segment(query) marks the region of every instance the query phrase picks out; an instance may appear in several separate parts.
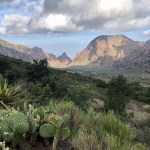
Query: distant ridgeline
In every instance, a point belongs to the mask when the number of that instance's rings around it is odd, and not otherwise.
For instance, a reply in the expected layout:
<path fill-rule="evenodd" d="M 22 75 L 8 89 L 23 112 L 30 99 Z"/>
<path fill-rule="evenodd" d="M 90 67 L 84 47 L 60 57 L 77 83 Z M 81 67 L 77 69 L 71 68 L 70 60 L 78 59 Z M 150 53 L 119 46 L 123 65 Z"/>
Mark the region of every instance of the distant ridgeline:
<path fill-rule="evenodd" d="M 47 59 L 48 61 L 48 65 L 52 67 L 63 67 L 70 63 L 71 61 L 71 60 L 67 55 L 65 52 L 61 55 L 57 57 L 53 54 L 48 53 L 43 51 L 43 49 L 37 47 L 31 48 L 29 48 L 23 45 L 19 45 L 13 44 L 3 40 L 0 40 L 0 54 L 11 57 L 18 59 L 20 59 L 27 62 L 32 62 L 34 58 L 35 59 L 39 59 L 37 60 L 43 59 Z"/>
<path fill-rule="evenodd" d="M 92 40 L 84 50 L 77 54 L 73 60 L 70 59 L 65 52 L 61 55 L 57 57 L 53 54 L 47 53 L 42 50 L 42 49 L 37 47 L 31 48 L 21 45 L 17 45 L 9 43 L 3 40 L 0 40 L 0 54 L 8 56 L 28 62 L 32 62 L 34 58 L 35 59 L 39 59 L 38 60 L 46 58 L 49 66 L 59 68 L 78 66 L 82 66 L 95 65 L 98 67 L 106 67 L 125 68 L 129 69 L 136 68 L 149 68 L 150 64 L 150 40 L 143 42 L 135 41 L 123 35 L 114 35 L 116 36 L 108 35 L 101 35 Z"/>

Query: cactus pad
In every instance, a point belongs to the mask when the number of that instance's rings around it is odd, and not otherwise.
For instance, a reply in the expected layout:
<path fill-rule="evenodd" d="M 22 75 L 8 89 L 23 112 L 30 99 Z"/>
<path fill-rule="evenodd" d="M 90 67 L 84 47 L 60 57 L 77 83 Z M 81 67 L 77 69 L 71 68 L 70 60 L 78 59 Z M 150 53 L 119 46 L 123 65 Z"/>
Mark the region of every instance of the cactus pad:
<path fill-rule="evenodd" d="M 63 140 L 67 139 L 70 135 L 71 133 L 69 129 L 67 128 L 63 128 L 61 132 L 61 134 L 62 140 Z"/>
<path fill-rule="evenodd" d="M 14 114 L 13 112 L 9 118 L 9 123 L 14 132 L 18 134 L 23 134 L 27 132 L 29 128 L 27 117 L 22 113 L 20 112 L 14 112 Z"/>
<path fill-rule="evenodd" d="M 42 125 L 41 126 L 39 132 L 40 136 L 44 138 L 49 138 L 54 136 L 54 134 L 55 130 L 53 125 L 49 124 L 44 124 Z"/>
<path fill-rule="evenodd" d="M 13 140 L 14 136 L 14 134 L 22 135 L 27 132 L 29 127 L 27 118 L 23 113 L 15 111 L 1 110 L 0 111 L 0 135 L 3 140 L 9 142 Z"/>

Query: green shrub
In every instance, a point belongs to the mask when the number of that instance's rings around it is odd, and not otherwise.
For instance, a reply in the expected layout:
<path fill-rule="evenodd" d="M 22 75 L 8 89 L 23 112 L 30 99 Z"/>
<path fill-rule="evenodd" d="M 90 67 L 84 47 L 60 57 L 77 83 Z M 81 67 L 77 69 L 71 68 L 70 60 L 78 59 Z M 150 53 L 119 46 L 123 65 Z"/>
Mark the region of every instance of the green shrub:
<path fill-rule="evenodd" d="M 107 83 L 106 82 L 99 79 L 96 84 L 96 87 L 107 88 Z"/>
<path fill-rule="evenodd" d="M 27 80 L 30 81 L 36 82 L 37 81 L 41 81 L 44 76 L 48 76 L 49 75 L 49 71 L 47 59 L 43 59 L 41 60 L 37 61 L 39 60 L 33 60 L 34 63 L 29 66 L 28 69 L 27 76 Z"/>
<path fill-rule="evenodd" d="M 107 90 L 108 97 L 105 103 L 105 109 L 106 111 L 111 110 L 112 110 L 116 113 L 122 115 L 120 114 L 124 114 L 126 106 L 129 101 L 129 97 L 130 93 L 128 86 L 128 84 L 126 78 L 121 75 L 117 76 L 119 77 L 113 78 L 112 78 L 110 82 L 108 84 L 108 92 Z"/>
<path fill-rule="evenodd" d="M 86 109 L 88 105 L 89 100 L 92 98 L 92 94 L 90 90 L 86 87 L 82 86 L 77 86 L 73 85 L 69 87 L 68 92 L 68 98 L 70 98 L 70 100 L 74 102 L 79 108 Z"/>
<path fill-rule="evenodd" d="M 71 142 L 74 148 L 80 150 L 100 150 L 102 149 L 102 145 L 100 141 L 97 137 L 97 135 L 96 130 L 95 132 L 92 128 L 89 132 L 88 129 L 85 127 L 81 127 L 79 130 L 77 135 L 73 137 Z"/>
<path fill-rule="evenodd" d="M 150 118 L 148 118 L 146 119 L 141 121 L 136 124 L 137 129 L 136 134 L 135 140 L 142 143 L 149 145 L 150 145 Z"/>
<path fill-rule="evenodd" d="M 24 96 L 26 97 L 26 99 L 34 101 L 36 101 L 41 104 L 48 103 L 50 100 L 52 96 L 52 94 L 50 86 L 47 84 L 47 85 L 43 87 L 42 84 L 43 83 L 35 83 L 31 82 L 27 84 L 27 90 Z"/>
<path fill-rule="evenodd" d="M 110 150 L 108 149 L 117 150 L 128 150 L 132 149 L 139 150 L 146 150 L 145 146 L 143 145 L 137 145 L 133 143 L 134 137 L 134 135 L 132 129 L 128 128 L 130 127 L 124 123 L 117 118 L 115 116 L 113 113 L 107 113 L 109 114 L 101 113 L 97 113 L 90 109 L 88 113 L 85 113 L 82 123 L 82 125 L 78 131 L 75 136 L 72 137 L 72 143 L 75 149 L 84 150 L 89 149 L 94 146 L 95 150 L 104 150 L 102 149 Z"/>
<path fill-rule="evenodd" d="M 146 129 L 137 130 L 137 131 L 136 135 L 135 140 L 140 143 L 147 144 L 148 147 L 150 144 L 150 128 L 144 128 Z"/>

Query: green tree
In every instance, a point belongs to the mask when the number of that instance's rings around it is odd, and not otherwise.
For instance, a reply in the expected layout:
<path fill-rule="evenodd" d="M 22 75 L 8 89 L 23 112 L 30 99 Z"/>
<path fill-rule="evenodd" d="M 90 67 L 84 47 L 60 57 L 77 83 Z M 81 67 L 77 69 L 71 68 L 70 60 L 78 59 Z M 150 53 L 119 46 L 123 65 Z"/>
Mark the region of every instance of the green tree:
<path fill-rule="evenodd" d="M 9 61 L 5 58 L 2 56 L 0 56 L 0 73 L 4 74 L 5 72 L 6 71 L 11 69 L 11 65 Z"/>
<path fill-rule="evenodd" d="M 87 107 L 87 105 L 89 101 L 92 97 L 92 93 L 90 91 L 87 87 L 84 87 L 80 85 L 81 86 L 75 85 L 73 85 L 69 87 L 68 92 L 68 96 L 70 99 L 71 100 L 78 106 L 83 109 L 86 109 Z"/>
<path fill-rule="evenodd" d="M 37 61 L 39 60 L 33 60 L 34 63 L 33 64 L 29 66 L 27 74 L 27 77 L 28 81 L 41 81 L 41 80 L 44 76 L 48 76 L 49 72 L 48 64 L 47 59 L 43 59 L 41 60 Z"/>
<path fill-rule="evenodd" d="M 97 79 L 96 87 L 107 88 L 107 83 L 104 81 L 99 79 L 98 81 Z"/>
<path fill-rule="evenodd" d="M 129 98 L 130 93 L 127 81 L 125 77 L 121 75 L 117 76 L 119 77 L 113 78 L 112 78 L 110 82 L 108 84 L 108 89 L 107 93 L 108 97 L 105 104 L 105 108 L 108 112 L 108 110 L 112 110 L 116 113 L 121 115 L 122 114 L 125 112 L 125 109 L 127 102 L 128 104 Z"/>

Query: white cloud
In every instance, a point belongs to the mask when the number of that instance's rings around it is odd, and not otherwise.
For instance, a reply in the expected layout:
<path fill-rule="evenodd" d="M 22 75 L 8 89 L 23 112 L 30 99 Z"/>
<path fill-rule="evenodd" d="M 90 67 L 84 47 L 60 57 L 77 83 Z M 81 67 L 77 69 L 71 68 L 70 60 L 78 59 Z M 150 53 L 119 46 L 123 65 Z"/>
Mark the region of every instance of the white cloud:
<path fill-rule="evenodd" d="M 59 14 L 58 15 L 56 14 L 52 15 L 54 14 L 51 14 L 47 16 L 44 21 L 45 27 L 47 27 L 49 29 L 54 29 L 59 27 L 63 27 L 67 25 L 69 20 L 66 16 Z"/>
<path fill-rule="evenodd" d="M 150 36 L 150 30 L 145 30 L 147 31 L 144 31 L 143 35 L 146 36 Z"/>
<path fill-rule="evenodd" d="M 6 28 L 4 27 L 0 27 L 0 34 L 5 34 L 6 32 Z"/>
<path fill-rule="evenodd" d="M 22 10 L 24 13 L 20 12 L 18 15 L 14 14 L 7 14 L 3 17 L 2 24 L 1 28 L 6 28 L 6 33 L 19 34 L 19 32 L 24 33 L 59 33 L 78 32 L 84 30 L 95 30 L 118 31 L 129 31 L 133 29 L 139 29 L 144 28 L 150 26 L 150 1 L 144 0 L 23 0 L 19 2 L 23 2 L 24 6 Z M 22 6 L 19 7 L 22 8 Z M 11 0 L 6 0 L 9 1 Z"/>
<path fill-rule="evenodd" d="M 7 4 L 10 3 L 8 4 L 13 3 L 17 3 L 21 0 L 0 0 L 0 4 Z"/>
<path fill-rule="evenodd" d="M 5 28 L 6 33 L 9 34 L 19 34 L 17 35 L 28 33 L 28 24 L 30 20 L 30 17 L 19 15 L 12 14 L 8 15 L 5 15 L 3 20 L 2 23 L 2 27 L 0 28 Z"/>

